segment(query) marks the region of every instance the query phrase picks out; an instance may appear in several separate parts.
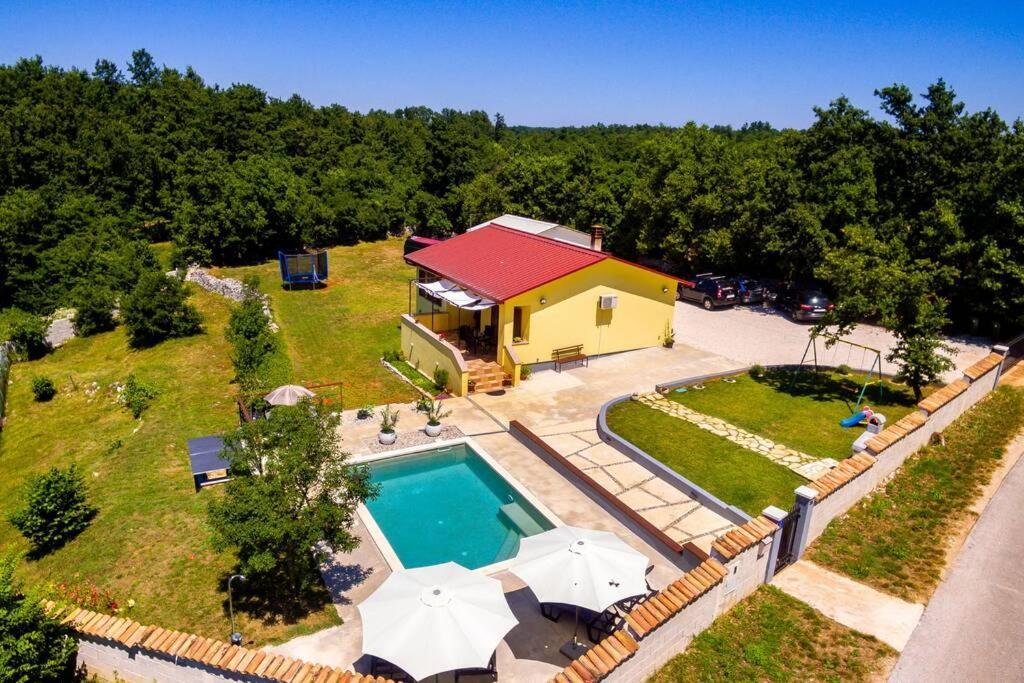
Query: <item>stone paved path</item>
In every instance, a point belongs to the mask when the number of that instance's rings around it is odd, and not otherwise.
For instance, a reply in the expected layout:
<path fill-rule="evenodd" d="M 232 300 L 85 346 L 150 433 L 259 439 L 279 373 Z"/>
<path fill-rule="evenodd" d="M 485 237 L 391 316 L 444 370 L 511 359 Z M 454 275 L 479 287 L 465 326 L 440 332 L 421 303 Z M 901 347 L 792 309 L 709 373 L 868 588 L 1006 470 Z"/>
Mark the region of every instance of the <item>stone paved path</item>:
<path fill-rule="evenodd" d="M 601 441 L 595 428 L 582 428 L 541 435 L 546 442 L 599 484 L 678 543 L 693 542 L 706 551 L 717 536 L 734 527 L 732 523 L 688 496 L 667 482 L 659 478 L 612 446 Z"/>
<path fill-rule="evenodd" d="M 837 465 L 837 461 L 830 458 L 819 458 L 796 450 L 758 435 L 746 431 L 721 419 L 703 414 L 693 410 L 656 392 L 639 395 L 636 400 L 655 409 L 684 420 L 767 458 L 773 462 L 785 466 L 808 480 L 813 480 Z"/>

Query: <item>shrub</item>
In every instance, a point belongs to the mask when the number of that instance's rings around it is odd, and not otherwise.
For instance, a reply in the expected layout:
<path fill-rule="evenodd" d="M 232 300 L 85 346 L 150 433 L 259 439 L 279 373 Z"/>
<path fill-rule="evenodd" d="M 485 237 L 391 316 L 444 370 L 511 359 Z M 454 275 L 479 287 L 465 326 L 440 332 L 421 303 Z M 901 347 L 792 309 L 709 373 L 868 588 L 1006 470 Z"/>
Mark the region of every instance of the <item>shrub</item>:
<path fill-rule="evenodd" d="M 447 370 L 440 367 L 435 367 L 433 374 L 433 380 L 438 389 L 443 389 L 447 387 L 449 378 L 449 374 Z"/>
<path fill-rule="evenodd" d="M 760 378 L 764 376 L 766 372 L 764 366 L 759 364 L 755 364 L 750 367 L 749 372 L 750 376 L 756 379 Z"/>
<path fill-rule="evenodd" d="M 374 409 L 371 404 L 366 404 L 358 408 L 357 413 L 357 419 L 363 420 L 372 417 Z"/>
<path fill-rule="evenodd" d="M 137 379 L 134 374 L 130 374 L 123 388 L 120 399 L 123 404 L 132 414 L 134 418 L 138 419 L 157 395 L 155 388 Z"/>
<path fill-rule="evenodd" d="M 532 368 L 528 365 L 522 365 L 520 369 L 520 379 L 524 380 L 528 379 L 532 373 Z"/>
<path fill-rule="evenodd" d="M 32 589 L 27 591 L 15 580 L 15 569 L 18 563 L 18 555 L 10 554 L 0 559 L 0 681 L 68 681 L 79 680 L 74 671 L 77 642 L 70 634 L 68 628 L 46 614 L 43 609 L 43 596 Z"/>
<path fill-rule="evenodd" d="M 263 311 L 263 303 L 255 289 L 250 289 L 239 306 L 233 308 L 225 335 L 227 339 L 233 346 L 231 358 L 236 374 L 235 378 L 245 389 L 254 388 L 260 385 L 260 370 L 277 349 L 277 340 L 270 328 L 269 322 Z"/>
<path fill-rule="evenodd" d="M 76 310 L 72 320 L 76 334 L 85 337 L 113 329 L 116 325 L 113 313 L 115 300 L 113 292 L 103 287 L 88 287 L 79 289 L 72 298 L 73 304 Z"/>
<path fill-rule="evenodd" d="M 416 411 L 419 412 L 427 413 L 430 411 L 433 401 L 429 398 L 420 396 L 416 403 Z"/>
<path fill-rule="evenodd" d="M 399 350 L 389 350 L 385 351 L 383 356 L 384 360 L 390 363 L 399 362 L 404 360 L 404 354 Z"/>
<path fill-rule="evenodd" d="M 852 370 L 850 366 L 846 364 L 841 364 L 836 368 L 836 372 L 841 375 L 848 375 L 852 373 Z"/>
<path fill-rule="evenodd" d="M 52 467 L 47 473 L 33 477 L 28 482 L 24 505 L 9 516 L 10 521 L 32 545 L 34 552 L 46 552 L 61 546 L 85 529 L 97 511 L 88 503 L 85 479 L 73 464 L 65 470 Z"/>
<path fill-rule="evenodd" d="M 129 343 L 134 348 L 151 346 L 169 338 L 192 335 L 201 331 L 201 318 L 197 310 L 187 302 L 187 292 L 182 281 L 176 277 L 169 277 L 159 272 L 151 271 L 142 275 L 131 293 L 126 296 L 121 309 L 121 318 L 127 331 Z"/>
<path fill-rule="evenodd" d="M 17 309 L 13 309 L 6 314 L 8 322 L 8 338 L 14 345 L 19 356 L 32 360 L 40 358 L 50 351 L 50 344 L 46 339 L 47 323 L 43 318 Z"/>
<path fill-rule="evenodd" d="M 48 377 L 39 376 L 32 378 L 31 387 L 36 401 L 41 402 L 45 402 L 50 400 L 56 395 L 57 391 L 52 380 Z"/>

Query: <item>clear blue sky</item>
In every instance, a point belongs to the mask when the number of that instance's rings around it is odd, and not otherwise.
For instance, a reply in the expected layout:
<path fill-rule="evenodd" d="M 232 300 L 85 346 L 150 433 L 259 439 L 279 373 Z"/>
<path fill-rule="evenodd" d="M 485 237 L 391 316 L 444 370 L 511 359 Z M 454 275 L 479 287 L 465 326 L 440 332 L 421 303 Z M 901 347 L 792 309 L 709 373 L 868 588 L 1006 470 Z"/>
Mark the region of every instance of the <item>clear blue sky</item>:
<path fill-rule="evenodd" d="M 417 105 L 502 112 L 510 124 L 563 125 L 596 123 L 741 123 L 761 118 L 779 126 L 805 126 L 812 120 L 811 108 L 844 93 L 858 105 L 875 110 L 874 88 L 902 81 L 918 93 L 942 75 L 974 111 L 992 107 L 1008 120 L 1024 116 L 1024 7 L 1020 0 L 997 2 L 846 3 L 822 2 L 735 3 L 723 2 L 635 3 L 573 2 L 567 3 L 331 2 L 103 3 L 0 0 L 0 63 L 39 53 L 47 63 L 88 68 L 101 56 L 125 65 L 133 48 L 146 47 L 160 63 L 181 69 L 190 64 L 210 83 L 250 82 L 279 98 L 297 93 L 316 104 L 338 103 L 359 111 Z"/>

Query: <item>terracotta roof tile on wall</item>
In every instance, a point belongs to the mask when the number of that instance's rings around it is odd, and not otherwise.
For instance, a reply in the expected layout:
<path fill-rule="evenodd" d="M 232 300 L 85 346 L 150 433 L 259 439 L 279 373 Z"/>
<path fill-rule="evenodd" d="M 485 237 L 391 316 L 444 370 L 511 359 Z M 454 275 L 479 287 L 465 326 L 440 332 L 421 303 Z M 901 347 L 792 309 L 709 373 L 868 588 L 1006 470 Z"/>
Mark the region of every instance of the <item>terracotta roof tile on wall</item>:
<path fill-rule="evenodd" d="M 917 406 L 931 414 L 935 412 L 961 394 L 970 386 L 966 381 L 961 379 L 955 381 L 936 391 L 921 401 Z"/>
<path fill-rule="evenodd" d="M 866 445 L 867 449 L 872 453 L 877 455 L 887 448 L 923 426 L 928 421 L 925 413 L 919 410 L 908 414 L 871 438 Z"/>
<path fill-rule="evenodd" d="M 976 380 L 1001 364 L 1005 356 L 998 353 L 992 352 L 985 357 L 975 363 L 964 371 L 964 375 L 972 382 Z"/>
<path fill-rule="evenodd" d="M 770 535 L 779 527 L 775 522 L 764 516 L 759 516 L 717 538 L 711 547 L 727 560 L 731 559 Z"/>
<path fill-rule="evenodd" d="M 859 453 L 838 463 L 838 465 L 822 476 L 810 482 L 807 486 L 817 491 L 816 501 L 822 500 L 844 486 L 865 471 L 869 469 L 877 462 L 876 458 L 866 453 Z"/>
<path fill-rule="evenodd" d="M 318 683 L 328 681 L 359 683 L 394 683 L 379 677 L 366 676 L 348 671 L 238 646 L 225 642 L 208 639 L 192 634 L 142 625 L 132 620 L 58 604 L 48 600 L 44 606 L 49 615 L 79 633 L 119 644 L 128 649 L 135 647 L 170 657 L 175 657 L 228 672 L 258 676 L 266 680 L 288 683 Z"/>

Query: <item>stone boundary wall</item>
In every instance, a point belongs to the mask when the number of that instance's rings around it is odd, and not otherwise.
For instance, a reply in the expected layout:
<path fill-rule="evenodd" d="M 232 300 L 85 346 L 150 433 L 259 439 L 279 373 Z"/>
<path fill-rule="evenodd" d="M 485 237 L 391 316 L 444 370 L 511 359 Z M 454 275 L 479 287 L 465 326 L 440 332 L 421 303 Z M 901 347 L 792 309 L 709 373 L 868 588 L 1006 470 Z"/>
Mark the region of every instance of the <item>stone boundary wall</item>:
<path fill-rule="evenodd" d="M 245 297 L 249 288 L 239 280 L 231 278 L 218 278 L 210 274 L 208 269 L 197 266 L 190 266 L 185 273 L 184 281 L 194 283 L 203 289 L 219 295 L 236 302 L 241 302 Z M 274 320 L 269 303 L 269 297 L 260 292 L 259 296 L 261 300 L 264 314 L 267 318 L 272 332 L 277 332 L 279 328 Z M 180 271 L 169 271 L 167 275 L 175 275 Z"/>
<path fill-rule="evenodd" d="M 767 517 L 759 517 L 717 539 L 712 550 L 713 556 L 679 577 L 676 581 L 636 605 L 625 615 L 625 625 L 568 665 L 551 680 L 555 683 L 589 683 L 600 680 L 628 683 L 648 678 L 686 648 L 691 640 L 737 602 L 750 594 L 763 582 L 768 573 L 779 526 Z"/>
<path fill-rule="evenodd" d="M 1003 355 L 993 352 L 964 371 L 964 376 L 923 399 L 918 405 L 918 409 L 890 425 L 868 442 L 866 451 L 840 462 L 837 467 L 806 485 L 797 489 L 797 504 L 801 509 L 801 526 L 805 526 L 799 547 L 801 553 L 806 546 L 820 535 L 832 520 L 844 514 L 860 500 L 888 478 L 914 453 L 929 442 L 933 434 L 940 432 L 997 387 Z"/>
<path fill-rule="evenodd" d="M 120 679 L 133 683 L 217 683 L 221 682 L 264 683 L 394 683 L 384 679 L 305 661 L 187 633 L 143 625 L 133 620 L 59 604 L 46 602 L 45 608 L 49 615 L 74 631 L 79 642 L 78 666 L 84 665 L 88 671 L 112 680 Z"/>

